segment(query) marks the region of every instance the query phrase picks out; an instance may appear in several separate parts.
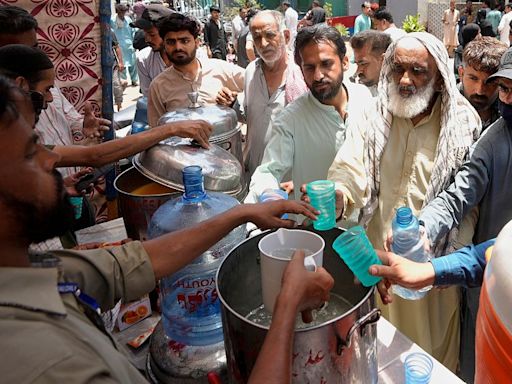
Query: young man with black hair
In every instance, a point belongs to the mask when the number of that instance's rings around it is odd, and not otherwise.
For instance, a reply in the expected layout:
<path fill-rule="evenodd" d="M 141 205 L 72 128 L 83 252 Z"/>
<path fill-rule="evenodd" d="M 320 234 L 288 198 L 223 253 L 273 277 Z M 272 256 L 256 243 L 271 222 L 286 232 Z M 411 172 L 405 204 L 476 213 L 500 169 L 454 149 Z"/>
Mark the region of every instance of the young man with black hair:
<path fill-rule="evenodd" d="M 210 17 L 204 28 L 204 40 L 209 52 L 209 57 L 226 60 L 227 50 L 227 35 L 220 16 L 220 8 L 213 4 L 210 8 Z"/>
<path fill-rule="evenodd" d="M 356 74 L 360 83 L 366 85 L 373 96 L 377 96 L 377 88 L 379 77 L 384 55 L 392 40 L 388 34 L 373 30 L 366 30 L 355 35 L 351 38 L 350 43 L 352 47 L 354 55 L 354 60 L 357 66 Z"/>
<path fill-rule="evenodd" d="M 197 59 L 196 54 L 199 43 L 200 26 L 197 20 L 192 17 L 176 13 L 160 20 L 158 24 L 159 33 L 164 42 L 165 51 L 172 64 L 172 66 L 155 78 L 150 85 L 148 104 L 148 120 L 151 127 L 156 126 L 160 117 L 167 112 L 186 107 L 190 104 L 187 94 L 193 91 L 197 91 L 199 95 L 198 102 L 202 104 L 215 104 L 217 93 L 224 87 L 236 92 L 242 92 L 244 84 L 244 69 L 220 59 Z"/>
<path fill-rule="evenodd" d="M 144 39 L 148 46 L 141 50 L 136 55 L 136 62 L 140 83 L 141 92 L 144 97 L 148 95 L 149 88 L 151 81 L 172 64 L 171 63 L 165 52 L 163 41 L 158 32 L 157 23 L 161 18 L 171 15 L 173 11 L 159 4 L 148 4 L 145 8 L 140 17 L 129 25 L 138 28 L 144 32 Z"/>
<path fill-rule="evenodd" d="M 391 13 L 385 9 L 381 9 L 376 12 L 373 17 L 376 29 L 380 31 L 384 32 L 390 36 L 393 41 L 394 41 L 403 36 L 407 34 L 403 29 L 396 27 L 393 17 Z"/>

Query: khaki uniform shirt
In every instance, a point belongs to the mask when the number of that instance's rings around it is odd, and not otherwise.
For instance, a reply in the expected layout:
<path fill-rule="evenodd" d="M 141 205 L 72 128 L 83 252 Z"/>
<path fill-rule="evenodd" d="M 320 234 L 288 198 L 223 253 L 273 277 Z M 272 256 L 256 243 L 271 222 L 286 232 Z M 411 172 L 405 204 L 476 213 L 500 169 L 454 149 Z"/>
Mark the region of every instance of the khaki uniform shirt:
<path fill-rule="evenodd" d="M 173 67 L 169 67 L 152 81 L 149 89 L 148 110 L 148 119 L 150 127 L 157 127 L 159 118 L 165 113 L 190 106 L 190 102 L 187 95 L 190 92 L 197 91 L 199 94 L 198 102 L 203 105 L 216 104 L 215 100 L 218 93 L 223 87 L 228 87 L 231 91 L 242 92 L 244 85 L 244 75 L 245 69 L 233 64 L 222 60 L 214 59 L 198 59 L 200 66 L 196 79 L 189 78 L 185 75 Z"/>
<path fill-rule="evenodd" d="M 85 315 L 82 307 L 72 293 L 59 294 L 57 282 L 76 282 L 82 291 L 95 298 L 103 310 L 111 309 L 120 298 L 126 301 L 136 299 L 154 288 L 155 280 L 151 262 L 140 242 L 133 242 L 117 248 L 86 251 L 56 251 L 51 253 L 59 259 L 44 254 L 44 267 L 12 268 L 0 268 L 0 338 L 2 342 L 0 353 L 1 382 L 11 383 L 148 383 L 140 373 L 119 350 L 112 336 L 99 328 Z M 51 259 L 60 261 L 56 267 Z"/>

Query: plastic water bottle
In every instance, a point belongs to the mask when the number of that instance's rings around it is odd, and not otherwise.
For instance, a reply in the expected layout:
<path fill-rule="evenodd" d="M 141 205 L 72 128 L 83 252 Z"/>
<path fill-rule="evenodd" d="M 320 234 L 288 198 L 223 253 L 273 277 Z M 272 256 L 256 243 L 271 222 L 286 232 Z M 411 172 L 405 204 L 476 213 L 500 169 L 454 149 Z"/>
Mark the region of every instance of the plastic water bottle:
<path fill-rule="evenodd" d="M 188 345 L 207 345 L 219 342 L 223 339 L 219 300 L 216 289 L 215 280 L 217 270 L 224 257 L 240 242 L 245 239 L 245 226 L 239 226 L 191 263 L 172 275 L 161 279 L 160 284 L 163 328 L 169 338 Z M 184 194 L 163 204 L 154 214 L 149 224 L 148 235 L 150 239 L 185 228 L 206 220 L 239 204 L 236 199 L 223 193 L 204 192 L 202 169 L 198 166 L 190 166 L 183 169 Z"/>
<path fill-rule="evenodd" d="M 429 257 L 428 253 L 424 251 L 424 245 L 419 232 L 419 224 L 417 219 L 412 213 L 410 207 L 401 207 L 397 209 L 396 215 L 392 223 L 393 238 L 392 251 L 396 254 L 413 261 L 422 263 L 429 261 Z M 419 290 L 415 290 L 402 287 L 398 285 L 393 285 L 393 292 L 404 299 L 413 300 L 417 300 L 423 298 L 430 287 Z"/>
<path fill-rule="evenodd" d="M 262 193 L 259 198 L 259 202 L 262 203 L 271 201 L 284 200 L 288 200 L 288 195 L 285 190 L 275 189 L 265 189 Z M 285 214 L 280 217 L 283 219 L 288 219 L 288 214 Z"/>

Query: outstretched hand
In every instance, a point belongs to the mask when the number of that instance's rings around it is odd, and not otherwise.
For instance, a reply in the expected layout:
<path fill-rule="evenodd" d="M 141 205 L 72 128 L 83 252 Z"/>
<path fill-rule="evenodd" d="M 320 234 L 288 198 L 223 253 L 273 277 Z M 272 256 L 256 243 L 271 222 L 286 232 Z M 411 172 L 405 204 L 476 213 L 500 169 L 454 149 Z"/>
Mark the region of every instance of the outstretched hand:
<path fill-rule="evenodd" d="M 203 148 L 207 149 L 210 147 L 209 142 L 209 138 L 213 131 L 213 126 L 209 123 L 203 120 L 189 120 L 185 121 L 180 121 L 172 123 L 168 123 L 174 125 L 175 130 L 173 134 L 180 137 L 187 138 L 191 138 L 197 141 Z"/>
<path fill-rule="evenodd" d="M 97 118 L 94 113 L 90 102 L 86 102 L 84 105 L 84 115 L 82 132 L 85 137 L 91 139 L 98 139 L 102 138 L 105 133 L 110 129 L 111 121 L 103 118 Z"/>
<path fill-rule="evenodd" d="M 376 285 L 384 305 L 393 302 L 389 290 L 392 284 L 397 284 L 406 288 L 416 289 L 420 289 L 434 284 L 435 276 L 434 268 L 430 262 L 422 263 L 418 263 L 407 259 L 390 252 L 377 250 L 377 253 L 383 264 L 384 265 L 373 265 L 369 267 L 370 275 L 384 278 Z"/>
<path fill-rule="evenodd" d="M 218 104 L 230 107 L 234 104 L 237 98 L 238 94 L 236 91 L 232 91 L 228 88 L 227 87 L 223 87 L 219 92 L 216 97 L 216 100 L 217 104 Z"/>
<path fill-rule="evenodd" d="M 285 214 L 288 213 L 303 215 L 313 220 L 316 220 L 318 212 L 309 204 L 302 202 L 282 200 L 274 201 L 256 204 L 245 204 L 242 206 L 245 212 L 246 221 L 254 223 L 258 228 L 262 229 L 277 228 L 281 227 L 288 228 L 293 228 L 297 226 L 297 224 L 294 220 L 280 218 Z"/>
<path fill-rule="evenodd" d="M 82 177 L 92 172 L 93 172 L 93 168 L 89 167 L 85 168 L 84 168 L 79 171 L 68 176 L 63 179 L 65 189 L 69 195 L 70 196 L 82 196 L 84 191 L 78 191 L 75 186 L 81 178 Z M 93 185 L 92 183 L 91 186 Z"/>
<path fill-rule="evenodd" d="M 330 274 L 322 267 L 318 267 L 314 272 L 306 270 L 304 264 L 305 254 L 303 250 L 297 250 L 283 273 L 282 284 L 282 288 L 279 296 L 287 302 L 291 302 L 297 305 L 297 310 L 301 312 L 303 322 L 308 323 L 313 320 L 311 310 L 320 308 L 325 302 L 329 300 L 329 293 L 334 285 L 334 280 Z"/>

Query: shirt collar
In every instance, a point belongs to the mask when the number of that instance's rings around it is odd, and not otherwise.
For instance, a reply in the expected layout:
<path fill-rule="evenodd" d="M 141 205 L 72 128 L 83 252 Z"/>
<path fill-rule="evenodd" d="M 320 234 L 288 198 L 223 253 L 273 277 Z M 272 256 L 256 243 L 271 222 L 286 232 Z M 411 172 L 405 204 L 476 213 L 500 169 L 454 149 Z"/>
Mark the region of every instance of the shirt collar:
<path fill-rule="evenodd" d="M 59 274 L 59 270 L 55 267 L 47 268 L 38 268 L 32 267 L 20 268 L 2 267 L 0 270 L 0 306 L 17 307 L 26 309 L 31 311 L 44 312 L 55 315 L 65 316 L 67 313 L 57 288 Z"/>

